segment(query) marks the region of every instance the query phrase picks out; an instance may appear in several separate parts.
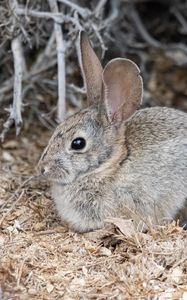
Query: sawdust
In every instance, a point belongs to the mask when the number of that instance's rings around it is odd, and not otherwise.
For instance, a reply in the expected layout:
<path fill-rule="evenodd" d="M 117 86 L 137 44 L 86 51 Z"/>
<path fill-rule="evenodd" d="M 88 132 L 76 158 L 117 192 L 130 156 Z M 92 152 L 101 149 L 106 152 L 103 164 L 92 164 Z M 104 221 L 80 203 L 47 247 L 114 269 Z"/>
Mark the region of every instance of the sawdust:
<path fill-rule="evenodd" d="M 36 129 L 30 133 L 16 141 L 11 139 L 1 147 L 0 152 L 1 169 L 0 176 L 0 299 L 47 299 L 127 299 L 187 299 L 187 232 L 175 224 L 171 224 L 163 227 L 151 228 L 148 233 L 137 232 L 129 221 L 109 219 L 105 229 L 86 234 L 78 234 L 68 231 L 59 220 L 50 196 L 48 184 L 37 177 L 35 170 L 39 156 L 48 140 L 49 134 Z"/>

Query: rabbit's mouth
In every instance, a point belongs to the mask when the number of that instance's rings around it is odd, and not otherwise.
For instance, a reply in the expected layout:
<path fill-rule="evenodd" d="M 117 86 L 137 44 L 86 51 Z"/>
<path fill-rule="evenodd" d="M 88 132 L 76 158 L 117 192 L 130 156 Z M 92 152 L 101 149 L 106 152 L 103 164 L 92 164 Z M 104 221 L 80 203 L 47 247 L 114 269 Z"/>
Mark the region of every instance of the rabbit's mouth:
<path fill-rule="evenodd" d="M 53 184 L 57 184 L 61 186 L 71 185 L 74 182 L 74 178 L 69 177 L 65 176 L 64 177 L 60 176 L 53 176 L 52 174 L 48 176 L 45 176 L 46 179 L 53 185 Z"/>
<path fill-rule="evenodd" d="M 39 167 L 39 171 L 42 176 L 46 178 L 50 181 L 61 182 L 65 180 L 65 179 L 69 174 L 68 170 L 67 170 L 61 166 L 59 167 L 61 168 L 56 168 L 56 165 L 55 167 L 51 166 L 51 167 L 47 165 L 40 165 Z"/>

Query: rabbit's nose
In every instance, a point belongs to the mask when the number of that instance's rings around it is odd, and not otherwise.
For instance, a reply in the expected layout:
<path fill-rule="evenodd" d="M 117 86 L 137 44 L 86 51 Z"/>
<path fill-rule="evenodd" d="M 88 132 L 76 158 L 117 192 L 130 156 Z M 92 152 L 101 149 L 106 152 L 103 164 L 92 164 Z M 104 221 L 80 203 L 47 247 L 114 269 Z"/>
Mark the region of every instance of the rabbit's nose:
<path fill-rule="evenodd" d="M 43 167 L 41 167 L 40 171 L 43 176 L 45 173 L 45 168 Z"/>
<path fill-rule="evenodd" d="M 44 175 L 45 176 L 47 174 L 48 170 L 49 169 L 45 166 L 39 166 L 38 170 L 40 174 Z"/>
<path fill-rule="evenodd" d="M 49 173 L 49 169 L 46 165 L 45 167 L 42 167 L 41 171 L 42 175 L 47 176 Z"/>

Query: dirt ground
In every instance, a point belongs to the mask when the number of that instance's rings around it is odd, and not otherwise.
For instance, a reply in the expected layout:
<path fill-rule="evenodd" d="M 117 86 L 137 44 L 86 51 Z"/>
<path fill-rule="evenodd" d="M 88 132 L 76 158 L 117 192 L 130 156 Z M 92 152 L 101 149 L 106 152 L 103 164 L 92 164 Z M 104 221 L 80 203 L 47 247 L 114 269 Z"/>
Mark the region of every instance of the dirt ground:
<path fill-rule="evenodd" d="M 39 157 L 48 140 L 50 133 L 33 127 L 31 132 L 24 133 L 16 141 L 14 135 L 1 146 L 0 153 L 1 169 L 0 178 L 0 300 L 17 299 L 117 299 L 187 299 L 187 232 L 174 224 L 163 227 L 151 228 L 147 234 L 139 232 L 133 228 L 131 222 L 120 219 L 111 220 L 107 223 L 105 228 L 94 233 L 82 234 L 73 233 L 63 226 L 57 215 L 50 196 L 48 184 L 36 175 L 35 169 Z"/>

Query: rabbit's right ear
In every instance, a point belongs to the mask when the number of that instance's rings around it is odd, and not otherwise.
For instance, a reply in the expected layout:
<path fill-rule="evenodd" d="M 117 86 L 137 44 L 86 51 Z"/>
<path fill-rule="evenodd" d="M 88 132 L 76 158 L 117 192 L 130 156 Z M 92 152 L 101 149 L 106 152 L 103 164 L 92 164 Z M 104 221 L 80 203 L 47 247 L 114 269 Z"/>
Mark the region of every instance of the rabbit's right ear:
<path fill-rule="evenodd" d="M 87 93 L 88 101 L 90 104 L 94 103 L 98 103 L 101 97 L 102 89 L 102 77 L 103 69 L 99 60 L 97 56 L 92 47 L 86 32 L 82 31 L 80 33 L 80 61 L 85 84 L 86 84 Z"/>
<path fill-rule="evenodd" d="M 136 64 L 130 60 L 121 58 L 117 58 L 110 61 L 106 66 L 103 72 L 103 92 L 104 94 L 103 99 L 106 111 L 109 121 L 118 124 L 129 119 L 135 112 L 139 107 L 141 103 L 143 91 L 142 77 L 140 75 L 140 71 Z"/>

